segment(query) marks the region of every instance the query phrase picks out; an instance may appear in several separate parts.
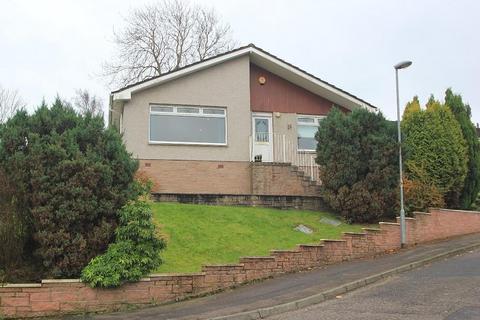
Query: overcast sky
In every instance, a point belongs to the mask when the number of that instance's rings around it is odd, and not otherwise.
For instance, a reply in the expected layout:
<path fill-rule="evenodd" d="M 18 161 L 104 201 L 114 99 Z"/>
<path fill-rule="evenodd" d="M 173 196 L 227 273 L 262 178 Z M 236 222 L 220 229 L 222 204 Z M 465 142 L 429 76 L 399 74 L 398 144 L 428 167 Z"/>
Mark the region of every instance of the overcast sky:
<path fill-rule="evenodd" d="M 379 107 L 388 118 L 396 119 L 394 63 L 407 59 L 414 61 L 412 67 L 401 71 L 400 80 L 401 104 L 417 94 L 424 103 L 431 93 L 442 100 L 445 89 L 452 86 L 472 107 L 474 122 L 480 122 L 480 43 L 478 33 L 480 29 L 480 1 L 373 0 L 369 1 L 285 0 L 198 0 L 193 2 L 215 7 L 222 18 L 231 25 L 236 40 L 241 44 L 253 43 L 275 55 Z M 76 88 L 85 88 L 102 97 L 107 105 L 109 91 L 113 89 L 106 86 L 105 81 L 98 77 L 103 62 L 113 55 L 112 31 L 122 27 L 123 19 L 131 8 L 150 1 L 103 0 L 61 1 L 36 0 L 28 1 L 0 0 L 0 85 L 10 89 L 17 89 L 32 110 L 44 98 L 50 102 L 57 93 L 64 98 L 72 98 Z"/>

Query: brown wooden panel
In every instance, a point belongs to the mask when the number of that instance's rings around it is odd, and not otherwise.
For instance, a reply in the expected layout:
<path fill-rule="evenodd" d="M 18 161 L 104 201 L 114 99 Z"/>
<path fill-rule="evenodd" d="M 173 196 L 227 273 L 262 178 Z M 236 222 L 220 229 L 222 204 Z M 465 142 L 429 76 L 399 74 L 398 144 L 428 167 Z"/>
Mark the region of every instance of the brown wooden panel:
<path fill-rule="evenodd" d="M 332 102 L 271 73 L 253 64 L 250 64 L 250 88 L 251 110 L 257 112 L 278 112 L 293 113 L 313 115 L 326 115 L 332 107 Z M 260 76 L 266 78 L 266 83 L 261 85 L 258 80 Z M 341 108 L 343 111 L 347 112 L 347 109 Z"/>

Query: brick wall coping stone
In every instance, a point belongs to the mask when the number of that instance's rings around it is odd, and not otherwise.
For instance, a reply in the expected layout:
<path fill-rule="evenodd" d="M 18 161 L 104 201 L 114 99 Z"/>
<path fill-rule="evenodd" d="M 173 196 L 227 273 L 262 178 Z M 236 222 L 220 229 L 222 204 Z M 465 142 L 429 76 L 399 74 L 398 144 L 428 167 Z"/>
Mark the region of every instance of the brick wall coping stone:
<path fill-rule="evenodd" d="M 458 209 L 453 209 L 435 208 L 431 208 L 428 210 L 434 210 L 444 212 L 455 212 L 471 214 L 475 215 L 479 215 L 480 213 L 479 211 L 462 210 Z M 431 214 L 429 213 L 423 213 L 426 214 Z"/>
<path fill-rule="evenodd" d="M 0 284 L 0 288 L 29 288 L 42 287 L 42 284 L 40 283 L 26 283 L 12 284 L 8 283 L 6 284 Z"/>
<path fill-rule="evenodd" d="M 45 279 L 41 280 L 42 285 L 43 284 L 58 283 L 79 283 L 82 281 L 79 279 Z"/>
<path fill-rule="evenodd" d="M 273 249 L 275 250 L 270 250 L 271 253 L 297 253 L 300 251 L 296 250 L 289 250 Z"/>
<path fill-rule="evenodd" d="M 233 264 L 214 264 L 201 266 L 204 267 L 212 268 L 225 267 L 242 267 L 245 265 L 243 264 L 235 264 L 231 263 Z"/>
<path fill-rule="evenodd" d="M 364 233 L 345 232 L 342 239 L 323 239 L 317 244 L 299 244 L 295 249 L 285 250 L 272 250 L 270 256 L 259 256 L 241 257 L 238 264 L 207 265 L 202 267 L 202 273 L 166 273 L 152 274 L 137 282 L 126 284 L 118 288 L 108 289 L 92 289 L 78 279 L 44 279 L 41 283 L 27 284 L 8 284 L 0 285 L 0 318 L 18 318 L 48 316 L 59 316 L 64 314 L 115 311 L 120 310 L 125 307 L 153 305 L 176 301 L 220 291 L 246 283 L 276 276 L 280 274 L 312 269 L 349 260 L 372 257 L 383 254 L 394 252 L 400 249 L 400 230 L 399 223 L 379 222 L 379 228 L 364 228 Z M 423 243 L 463 235 L 480 232 L 480 213 L 460 210 L 430 209 L 429 216 L 418 212 L 418 218 L 409 219 L 407 225 L 407 246 Z"/>
<path fill-rule="evenodd" d="M 203 272 L 197 272 L 195 273 L 160 273 L 150 274 L 149 276 L 150 278 L 169 277 L 182 277 L 197 276 L 201 276 L 206 274 Z"/>
<path fill-rule="evenodd" d="M 426 212 L 414 211 L 413 214 L 414 216 L 419 215 L 431 215 L 430 213 Z"/>

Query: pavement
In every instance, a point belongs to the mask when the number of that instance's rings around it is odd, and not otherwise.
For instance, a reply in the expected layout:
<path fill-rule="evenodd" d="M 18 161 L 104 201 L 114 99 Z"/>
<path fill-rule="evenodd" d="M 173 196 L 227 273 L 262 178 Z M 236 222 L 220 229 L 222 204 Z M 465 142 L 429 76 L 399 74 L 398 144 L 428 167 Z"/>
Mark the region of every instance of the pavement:
<path fill-rule="evenodd" d="M 377 319 L 428 320 L 480 320 L 480 250 L 476 249 L 472 252 L 430 264 L 414 271 L 400 274 L 374 284 L 320 304 L 269 318 L 273 320 L 334 320 L 338 319 L 373 320 Z"/>
<path fill-rule="evenodd" d="M 421 245 L 413 248 L 403 249 L 395 254 L 384 255 L 370 259 L 350 261 L 304 272 L 287 274 L 222 292 L 213 295 L 165 305 L 141 309 L 129 312 L 123 312 L 100 315 L 84 315 L 74 317 L 85 319 L 204 319 L 223 317 L 230 319 L 258 319 L 260 314 L 251 311 L 261 309 L 275 311 L 269 314 L 276 314 L 306 306 L 314 302 L 311 297 L 330 290 L 334 298 L 337 293 L 339 287 L 354 289 L 362 286 L 360 285 L 350 286 L 345 284 L 356 282 L 364 285 L 375 281 L 368 281 L 368 279 L 377 281 L 390 274 L 390 270 L 398 269 L 395 273 L 423 265 L 432 259 L 437 259 L 446 255 L 451 255 L 462 248 L 480 247 L 480 234 L 475 234 L 445 241 Z M 292 303 L 295 308 L 291 308 L 292 301 L 302 301 L 310 303 Z M 282 309 L 282 305 L 291 307 Z M 402 265 L 407 268 L 397 269 Z M 319 302 L 326 299 L 318 299 Z M 350 290 L 340 290 L 344 292 Z"/>

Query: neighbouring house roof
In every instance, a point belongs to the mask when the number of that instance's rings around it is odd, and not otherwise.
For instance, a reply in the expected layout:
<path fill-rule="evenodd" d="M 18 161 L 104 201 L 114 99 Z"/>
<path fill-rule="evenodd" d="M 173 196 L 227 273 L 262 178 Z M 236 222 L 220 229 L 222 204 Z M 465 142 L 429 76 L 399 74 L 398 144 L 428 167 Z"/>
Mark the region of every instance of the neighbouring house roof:
<path fill-rule="evenodd" d="M 477 137 L 480 138 L 480 128 L 478 123 L 477 122 L 476 129 Z"/>
<path fill-rule="evenodd" d="M 253 44 L 238 48 L 183 67 L 155 77 L 126 86 L 111 93 L 113 101 L 121 101 L 130 100 L 132 94 L 164 83 L 205 69 L 237 58 L 243 56 L 248 55 L 252 63 L 285 79 L 311 92 L 329 100 L 348 109 L 363 107 L 368 109 L 375 110 L 375 106 L 356 96 L 325 81 L 273 55 L 262 49 L 257 47 Z"/>

